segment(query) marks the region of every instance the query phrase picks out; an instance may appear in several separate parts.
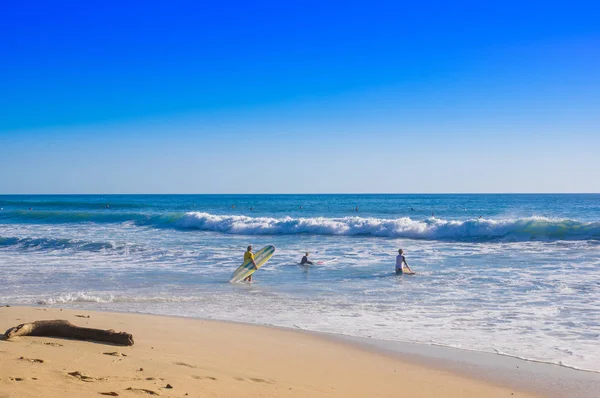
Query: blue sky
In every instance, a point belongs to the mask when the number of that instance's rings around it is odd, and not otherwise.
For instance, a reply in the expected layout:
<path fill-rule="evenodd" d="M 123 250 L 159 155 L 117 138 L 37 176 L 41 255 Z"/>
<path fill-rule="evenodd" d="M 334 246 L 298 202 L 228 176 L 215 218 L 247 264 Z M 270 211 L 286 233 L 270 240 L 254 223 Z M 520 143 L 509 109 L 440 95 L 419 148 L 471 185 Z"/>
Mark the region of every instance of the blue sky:
<path fill-rule="evenodd" d="M 0 26 L 0 193 L 100 193 L 411 192 L 600 192 L 600 156 L 600 6 L 592 2 L 409 2 L 266 1 L 250 2 L 49 2 L 21 1 L 3 5 Z"/>

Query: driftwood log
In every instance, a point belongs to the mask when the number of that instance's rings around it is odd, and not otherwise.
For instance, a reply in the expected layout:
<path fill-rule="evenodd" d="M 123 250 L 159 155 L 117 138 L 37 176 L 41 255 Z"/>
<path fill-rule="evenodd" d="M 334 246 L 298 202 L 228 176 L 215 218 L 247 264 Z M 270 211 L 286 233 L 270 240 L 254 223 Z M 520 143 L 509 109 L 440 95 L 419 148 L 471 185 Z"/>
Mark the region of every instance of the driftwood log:
<path fill-rule="evenodd" d="M 105 330 L 90 328 L 78 327 L 66 320 L 48 320 L 21 324 L 15 327 L 8 329 L 5 334 L 6 339 L 19 336 L 32 336 L 55 337 L 83 340 L 90 340 L 100 342 L 105 342 L 125 346 L 130 346 L 134 344 L 133 335 L 123 332 L 116 332 L 113 330 Z"/>

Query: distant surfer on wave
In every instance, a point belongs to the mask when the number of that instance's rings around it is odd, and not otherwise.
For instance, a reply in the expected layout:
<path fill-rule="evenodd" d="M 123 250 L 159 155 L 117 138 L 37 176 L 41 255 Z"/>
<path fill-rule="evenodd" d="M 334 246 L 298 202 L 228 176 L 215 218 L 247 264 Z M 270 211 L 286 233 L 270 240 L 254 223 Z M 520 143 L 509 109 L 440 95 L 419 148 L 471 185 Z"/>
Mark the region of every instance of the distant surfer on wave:
<path fill-rule="evenodd" d="M 395 269 L 396 275 L 401 275 L 405 273 L 404 269 L 403 269 L 405 265 L 408 271 L 407 274 L 414 274 L 414 273 L 410 268 L 407 263 L 402 249 L 399 249 L 398 252 L 399 253 L 397 257 L 396 258 L 396 264 Z"/>
<path fill-rule="evenodd" d="M 255 270 L 259 269 L 258 268 L 256 263 L 254 259 L 254 256 L 252 252 L 252 246 L 247 246 L 247 250 L 244 254 L 244 262 L 245 262 L 249 260 L 253 265 Z M 252 274 L 244 279 L 244 281 L 252 282 Z"/>
<path fill-rule="evenodd" d="M 300 265 L 313 265 L 313 262 L 309 261 L 308 258 L 309 254 L 307 251 L 303 257 L 302 257 Z"/>

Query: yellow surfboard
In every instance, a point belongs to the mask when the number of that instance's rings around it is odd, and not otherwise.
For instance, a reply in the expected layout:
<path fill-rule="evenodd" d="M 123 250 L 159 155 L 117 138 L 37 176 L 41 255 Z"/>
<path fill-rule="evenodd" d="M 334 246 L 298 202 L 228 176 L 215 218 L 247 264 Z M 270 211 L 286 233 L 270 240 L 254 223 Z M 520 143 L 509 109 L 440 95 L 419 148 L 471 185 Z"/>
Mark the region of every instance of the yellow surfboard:
<path fill-rule="evenodd" d="M 250 260 L 246 261 L 235 270 L 230 279 L 229 283 L 236 283 L 241 281 L 255 272 L 267 262 L 271 257 L 275 250 L 275 246 L 270 245 L 263 248 L 254 254 L 254 259 L 257 266 L 256 269 Z"/>
<path fill-rule="evenodd" d="M 415 275 L 415 272 L 411 270 L 405 266 L 403 268 L 403 274 L 406 275 Z"/>

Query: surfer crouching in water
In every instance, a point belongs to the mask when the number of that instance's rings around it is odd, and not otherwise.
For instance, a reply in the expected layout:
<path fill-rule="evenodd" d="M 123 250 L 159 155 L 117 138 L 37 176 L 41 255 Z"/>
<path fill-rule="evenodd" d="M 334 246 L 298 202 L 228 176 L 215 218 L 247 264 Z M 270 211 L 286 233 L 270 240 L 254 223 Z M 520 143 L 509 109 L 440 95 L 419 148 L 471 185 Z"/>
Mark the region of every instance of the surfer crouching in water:
<path fill-rule="evenodd" d="M 256 271 L 257 268 L 258 269 L 257 265 L 254 259 L 254 256 L 252 252 L 252 246 L 247 246 L 247 250 L 244 254 L 244 262 L 250 260 L 253 265 Z M 243 281 L 253 282 L 252 281 L 252 275 L 247 276 Z"/>
<path fill-rule="evenodd" d="M 312 262 L 308 260 L 309 253 L 307 251 L 303 257 L 302 257 L 300 265 L 313 265 L 313 263 Z"/>
<path fill-rule="evenodd" d="M 397 257 L 396 258 L 396 264 L 395 269 L 396 275 L 401 275 L 405 273 L 403 267 L 406 266 L 406 267 L 409 272 L 406 272 L 408 274 L 414 274 L 414 273 L 410 268 L 407 263 L 402 249 L 399 249 L 398 252 L 399 253 Z"/>

